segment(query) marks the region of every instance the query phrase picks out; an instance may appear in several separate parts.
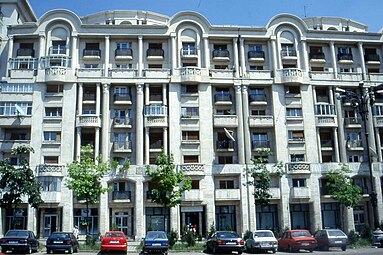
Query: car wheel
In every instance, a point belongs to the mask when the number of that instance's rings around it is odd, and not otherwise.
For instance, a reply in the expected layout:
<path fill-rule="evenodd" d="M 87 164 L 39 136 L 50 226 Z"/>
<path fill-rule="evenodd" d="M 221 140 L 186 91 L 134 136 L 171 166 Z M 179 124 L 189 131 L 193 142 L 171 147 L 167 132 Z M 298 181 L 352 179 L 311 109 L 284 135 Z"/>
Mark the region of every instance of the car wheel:
<path fill-rule="evenodd" d="M 30 245 L 28 245 L 26 252 L 27 254 L 31 254 L 32 252 L 32 246 Z"/>
<path fill-rule="evenodd" d="M 309 249 L 309 252 L 312 253 L 313 251 L 313 249 Z"/>
<path fill-rule="evenodd" d="M 6 253 L 7 251 L 8 250 L 4 247 L 2 247 L 1 250 L 2 253 Z"/>
<path fill-rule="evenodd" d="M 252 254 L 256 253 L 256 250 L 254 246 L 252 247 L 251 248 L 251 253 L 254 253 Z"/>
<path fill-rule="evenodd" d="M 294 249 L 290 246 L 288 246 L 288 251 L 291 253 L 295 252 L 294 251 Z"/>
<path fill-rule="evenodd" d="M 342 246 L 341 250 L 342 248 L 342 251 L 346 251 L 346 246 Z"/>
<path fill-rule="evenodd" d="M 276 248 L 271 251 L 274 253 L 278 252 L 277 251 L 277 248 Z"/>
<path fill-rule="evenodd" d="M 48 248 L 46 251 L 47 254 L 50 254 L 51 252 L 50 248 L 49 250 Z"/>
<path fill-rule="evenodd" d="M 242 254 L 242 250 L 238 251 L 238 253 L 239 255 Z"/>
<path fill-rule="evenodd" d="M 324 245 L 322 249 L 325 251 L 329 251 L 329 246 L 328 245 Z"/>
<path fill-rule="evenodd" d="M 70 247 L 70 249 L 68 249 L 68 254 L 72 254 L 73 252 L 73 247 Z"/>

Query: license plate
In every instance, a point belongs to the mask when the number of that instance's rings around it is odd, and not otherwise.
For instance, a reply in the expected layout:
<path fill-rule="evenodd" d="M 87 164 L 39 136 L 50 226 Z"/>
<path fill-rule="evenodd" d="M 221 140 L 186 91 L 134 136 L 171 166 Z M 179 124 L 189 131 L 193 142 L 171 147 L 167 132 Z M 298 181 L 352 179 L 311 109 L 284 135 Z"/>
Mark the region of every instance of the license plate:
<path fill-rule="evenodd" d="M 309 246 L 309 243 L 302 243 L 302 246 Z"/>
<path fill-rule="evenodd" d="M 335 241 L 335 243 L 342 243 L 342 241 Z"/>
<path fill-rule="evenodd" d="M 17 244 L 19 242 L 17 241 L 8 241 L 8 243 L 13 244 Z"/>
<path fill-rule="evenodd" d="M 55 241 L 52 243 L 63 243 L 63 241 Z"/>
<path fill-rule="evenodd" d="M 153 243 L 152 246 L 161 246 L 161 243 Z"/>
<path fill-rule="evenodd" d="M 267 243 L 263 244 L 261 242 L 261 247 L 270 247 L 271 245 Z"/>
<path fill-rule="evenodd" d="M 118 241 L 110 241 L 110 243 L 116 244 L 120 242 Z"/>
<path fill-rule="evenodd" d="M 237 243 L 233 242 L 228 242 L 225 244 L 230 245 L 235 245 Z"/>

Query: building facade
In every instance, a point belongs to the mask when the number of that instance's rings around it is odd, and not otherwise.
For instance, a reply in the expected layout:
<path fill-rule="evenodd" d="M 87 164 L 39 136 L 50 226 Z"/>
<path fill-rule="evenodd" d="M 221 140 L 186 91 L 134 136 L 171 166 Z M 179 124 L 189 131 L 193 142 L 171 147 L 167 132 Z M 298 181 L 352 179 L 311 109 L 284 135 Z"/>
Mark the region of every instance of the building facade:
<path fill-rule="evenodd" d="M 374 104 L 367 104 L 369 111 L 364 122 L 353 100 L 342 96 L 344 91 L 351 91 L 362 98 L 383 82 L 383 34 L 368 32 L 367 26 L 347 19 L 319 17 L 301 19 L 289 14 L 276 15 L 263 27 L 214 26 L 203 16 L 194 12 L 180 12 L 171 17 L 143 11 L 108 11 L 80 17 L 68 10 L 51 10 L 38 19 L 32 18 L 10 26 L 2 40 L 3 52 L 1 70 L 2 80 L 0 98 L 0 158 L 8 158 L 17 166 L 17 159 L 10 154 L 12 148 L 29 144 L 36 152 L 25 156 L 42 184 L 43 204 L 36 210 L 23 203 L 13 220 L 12 212 L 1 210 L 0 232 L 5 233 L 15 219 L 17 228 L 32 229 L 42 238 L 57 230 L 70 231 L 75 224 L 80 226 L 80 234 L 84 234 L 87 223 L 92 234 L 102 234 L 109 229 L 118 228 L 135 240 L 143 237 L 147 229 L 175 230 L 179 232 L 188 224 L 195 225 L 199 234 L 205 235 L 212 224 L 218 229 L 231 229 L 243 234 L 246 230 L 265 229 L 304 228 L 312 231 L 325 227 L 338 227 L 347 231 L 359 228 L 363 224 L 373 225 L 374 207 L 368 194 L 377 193 L 377 222 L 383 221 L 382 178 L 383 99 L 377 94 Z M 100 197 L 99 204 L 91 206 L 88 218 L 85 203 L 76 200 L 65 185 L 68 163 L 79 158 L 81 145 L 93 144 L 95 155 L 100 155 L 104 161 L 118 162 L 118 166 L 104 177 L 103 185 L 111 190 Z M 155 186 L 145 174 L 145 166 L 153 164 L 162 149 L 173 156 L 178 168 L 192 178 L 192 189 L 183 195 L 181 205 L 167 210 L 151 201 L 150 192 Z M 284 176 L 271 175 L 271 203 L 267 206 L 255 205 L 253 188 L 245 185 L 248 179 L 244 169 L 252 166 L 252 159 L 259 156 L 257 150 L 267 148 L 274 153 L 268 159 L 270 172 L 277 161 L 285 162 Z M 353 208 L 344 208 L 327 193 L 325 176 L 328 170 L 339 168 L 340 163 L 348 164 L 355 182 L 362 188 L 362 201 Z"/>

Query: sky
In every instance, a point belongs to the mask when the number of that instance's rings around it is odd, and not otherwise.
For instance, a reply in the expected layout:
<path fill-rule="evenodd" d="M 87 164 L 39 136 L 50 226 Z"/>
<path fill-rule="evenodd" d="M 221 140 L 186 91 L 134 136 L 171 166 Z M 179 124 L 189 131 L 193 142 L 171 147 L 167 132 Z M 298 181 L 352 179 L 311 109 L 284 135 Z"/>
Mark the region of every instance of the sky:
<path fill-rule="evenodd" d="M 149 11 L 168 16 L 170 17 L 181 11 L 195 11 L 206 17 L 212 25 L 266 26 L 269 20 L 274 16 L 281 13 L 289 13 L 297 16 L 301 18 L 318 16 L 333 17 L 340 17 L 353 20 L 364 24 L 368 26 L 370 32 L 379 32 L 383 27 L 383 0 L 29 0 L 30 3 L 37 17 L 39 17 L 47 11 L 55 9 L 67 9 L 72 11 L 81 17 L 86 15 L 109 10 L 138 10 Z"/>

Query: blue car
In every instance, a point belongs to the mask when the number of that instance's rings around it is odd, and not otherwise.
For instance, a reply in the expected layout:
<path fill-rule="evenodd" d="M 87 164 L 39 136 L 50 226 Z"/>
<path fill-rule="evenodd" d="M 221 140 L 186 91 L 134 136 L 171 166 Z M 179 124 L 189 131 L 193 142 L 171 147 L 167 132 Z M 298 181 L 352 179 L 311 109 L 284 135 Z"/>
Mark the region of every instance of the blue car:
<path fill-rule="evenodd" d="M 143 253 L 147 254 L 150 253 L 168 254 L 169 244 L 168 238 L 165 232 L 163 231 L 147 231 L 145 239 L 144 237 Z"/>

